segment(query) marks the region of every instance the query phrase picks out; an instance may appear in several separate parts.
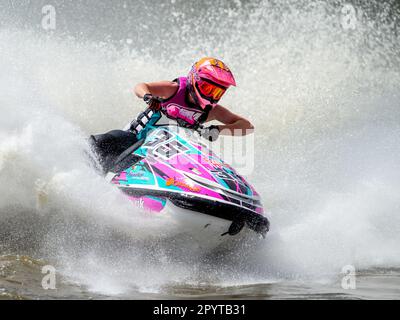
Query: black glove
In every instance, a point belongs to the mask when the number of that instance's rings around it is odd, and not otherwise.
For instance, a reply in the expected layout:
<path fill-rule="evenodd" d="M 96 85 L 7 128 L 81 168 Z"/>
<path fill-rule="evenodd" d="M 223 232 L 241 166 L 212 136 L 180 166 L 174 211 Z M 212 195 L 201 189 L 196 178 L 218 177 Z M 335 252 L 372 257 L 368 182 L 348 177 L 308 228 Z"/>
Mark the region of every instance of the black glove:
<path fill-rule="evenodd" d="M 204 138 L 212 142 L 217 140 L 219 136 L 220 132 L 220 131 L 219 127 L 215 125 L 211 125 L 211 126 L 205 128 L 201 128 L 199 131 L 200 135 Z"/>
<path fill-rule="evenodd" d="M 161 110 L 161 104 L 163 101 L 163 99 L 159 97 L 154 96 L 151 94 L 145 94 L 143 98 L 144 101 L 148 104 L 150 109 L 154 111 L 158 111 Z"/>

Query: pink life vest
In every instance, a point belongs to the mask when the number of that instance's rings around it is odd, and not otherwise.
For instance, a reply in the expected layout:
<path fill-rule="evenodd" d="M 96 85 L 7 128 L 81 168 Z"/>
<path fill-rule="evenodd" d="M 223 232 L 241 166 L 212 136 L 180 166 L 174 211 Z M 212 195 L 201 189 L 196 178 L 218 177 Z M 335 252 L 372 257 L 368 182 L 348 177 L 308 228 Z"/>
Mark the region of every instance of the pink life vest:
<path fill-rule="evenodd" d="M 205 122 L 208 116 L 209 112 L 211 108 L 202 109 L 199 107 L 197 107 L 189 101 L 187 87 L 187 77 L 179 77 L 173 81 L 178 83 L 179 87 L 177 91 L 174 95 L 169 98 L 164 100 L 161 104 L 161 108 L 162 112 L 167 118 L 172 119 L 177 121 L 179 125 L 184 127 L 191 128 L 197 128 L 199 124 Z"/>

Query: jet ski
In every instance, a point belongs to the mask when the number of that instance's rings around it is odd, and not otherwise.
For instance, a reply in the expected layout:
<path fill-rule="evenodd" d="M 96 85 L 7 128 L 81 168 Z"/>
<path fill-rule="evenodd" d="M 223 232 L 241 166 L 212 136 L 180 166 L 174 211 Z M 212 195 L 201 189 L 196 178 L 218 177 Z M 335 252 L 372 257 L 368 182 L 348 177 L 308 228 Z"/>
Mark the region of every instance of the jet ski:
<path fill-rule="evenodd" d="M 162 217 L 176 221 L 177 227 L 180 231 L 189 233 L 199 241 L 208 241 L 212 238 L 218 243 L 244 232 L 249 232 L 264 237 L 269 229 L 269 222 L 267 218 L 259 195 L 253 187 L 227 163 L 215 154 L 202 142 L 203 138 L 193 130 L 188 129 L 175 125 L 154 125 L 143 140 L 138 141 L 128 148 L 117 157 L 104 173 L 106 179 L 114 186 L 120 190 L 138 207 Z"/>

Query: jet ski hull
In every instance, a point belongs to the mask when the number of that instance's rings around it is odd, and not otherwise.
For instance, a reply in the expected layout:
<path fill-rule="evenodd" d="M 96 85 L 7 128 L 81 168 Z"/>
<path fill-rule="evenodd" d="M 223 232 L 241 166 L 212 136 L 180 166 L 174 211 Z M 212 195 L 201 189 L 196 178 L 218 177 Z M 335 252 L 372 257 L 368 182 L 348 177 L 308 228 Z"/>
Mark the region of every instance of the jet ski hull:
<path fill-rule="evenodd" d="M 269 229 L 269 221 L 265 216 L 260 197 L 254 188 L 230 166 L 195 138 L 192 131 L 176 126 L 156 126 L 148 134 L 145 140 L 139 141 L 122 153 L 106 175 L 106 179 L 118 188 L 140 207 L 155 212 L 165 212 L 165 207 L 176 210 L 179 214 L 173 217 L 178 221 L 185 221 L 184 226 L 195 225 L 196 233 L 214 229 L 209 226 L 216 226 L 214 232 L 216 238 L 234 236 L 244 229 L 249 229 L 264 237 Z"/>
<path fill-rule="evenodd" d="M 171 200 L 154 197 L 137 197 L 129 196 L 129 199 L 133 202 L 136 207 L 146 210 L 147 213 L 157 220 L 161 228 L 155 237 L 164 241 L 173 241 L 179 243 L 184 243 L 192 249 L 206 251 L 213 250 L 220 247 L 228 248 L 233 240 L 241 241 L 241 239 L 250 239 L 261 238 L 261 235 L 256 233 L 246 225 L 242 227 L 233 235 L 229 235 L 228 231 L 232 226 L 233 222 L 229 220 L 212 215 L 184 208 L 176 205 Z"/>

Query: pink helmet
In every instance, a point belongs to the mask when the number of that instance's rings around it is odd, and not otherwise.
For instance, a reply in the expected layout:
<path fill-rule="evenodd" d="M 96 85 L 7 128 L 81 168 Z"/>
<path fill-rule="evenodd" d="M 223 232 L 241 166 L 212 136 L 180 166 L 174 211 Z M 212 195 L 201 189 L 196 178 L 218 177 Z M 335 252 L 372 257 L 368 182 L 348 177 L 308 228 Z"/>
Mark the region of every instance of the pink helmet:
<path fill-rule="evenodd" d="M 193 65 L 188 76 L 189 89 L 189 93 L 195 102 L 203 109 L 208 105 L 215 106 L 227 89 L 231 86 L 237 86 L 233 75 L 229 68 L 221 61 L 215 58 L 205 57 L 200 60 Z"/>

